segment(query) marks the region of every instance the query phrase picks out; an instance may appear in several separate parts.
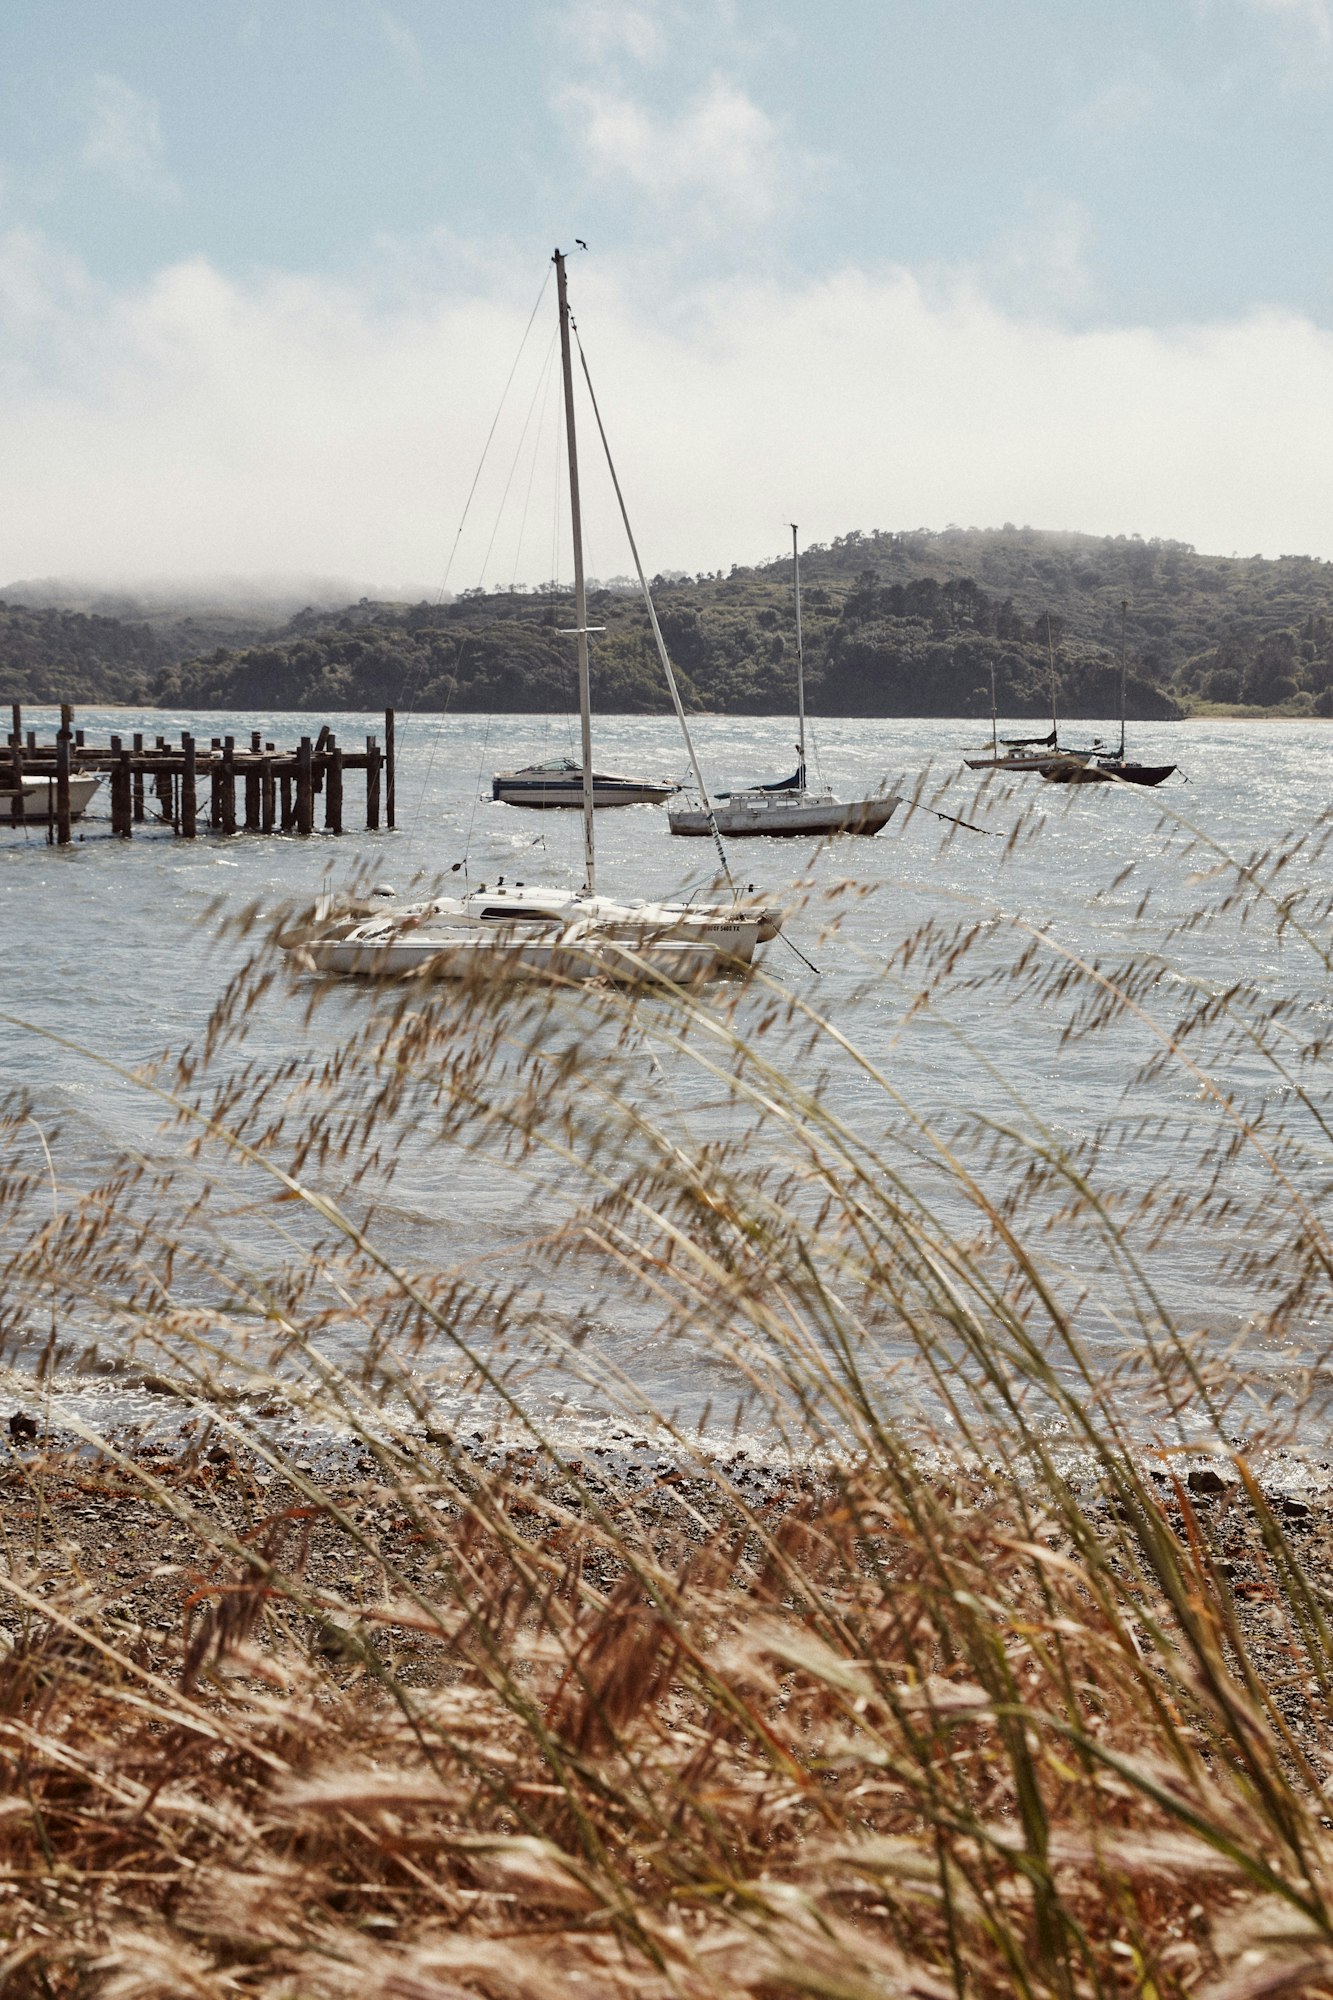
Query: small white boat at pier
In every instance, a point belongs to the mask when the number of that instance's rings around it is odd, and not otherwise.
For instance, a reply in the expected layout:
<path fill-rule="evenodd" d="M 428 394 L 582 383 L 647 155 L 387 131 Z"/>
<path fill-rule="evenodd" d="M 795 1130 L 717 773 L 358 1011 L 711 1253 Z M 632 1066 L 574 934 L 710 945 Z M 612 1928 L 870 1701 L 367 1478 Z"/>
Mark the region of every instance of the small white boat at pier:
<path fill-rule="evenodd" d="M 12 781 L 0 791 L 0 821 L 44 825 L 56 817 L 57 782 L 54 776 L 25 777 L 22 782 L 23 808 L 21 818 L 15 811 L 17 791 Z M 99 774 L 71 774 L 69 781 L 70 820 L 79 819 L 84 815 L 101 781 Z"/>

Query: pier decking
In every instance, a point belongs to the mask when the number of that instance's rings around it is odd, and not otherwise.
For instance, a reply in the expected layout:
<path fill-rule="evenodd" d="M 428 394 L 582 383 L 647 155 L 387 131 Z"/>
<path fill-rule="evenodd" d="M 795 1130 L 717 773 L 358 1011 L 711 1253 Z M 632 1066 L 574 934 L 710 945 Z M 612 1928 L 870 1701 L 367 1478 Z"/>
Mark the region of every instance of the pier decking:
<path fill-rule="evenodd" d="M 93 774 L 109 776 L 111 833 L 129 841 L 137 825 L 167 826 L 181 838 L 195 838 L 201 830 L 218 835 L 292 833 L 308 836 L 316 830 L 317 800 L 322 798 L 324 832 L 343 832 L 345 775 L 350 771 L 365 772 L 365 826 L 369 831 L 395 827 L 395 711 L 386 709 L 383 747 L 375 735 L 366 736 L 364 749 L 344 749 L 328 724 L 290 750 L 280 750 L 255 729 L 246 743 L 230 735 L 205 741 L 182 731 L 179 746 L 160 735 L 111 736 L 105 746 L 88 744 L 69 704 L 60 705 L 61 723 L 53 741 L 39 742 L 33 730 L 24 735 L 21 705 L 12 704 L 12 728 L 0 760 L 0 797 L 9 807 L 0 827 L 42 823 L 51 844 L 68 845 L 72 839 L 71 778 Z"/>

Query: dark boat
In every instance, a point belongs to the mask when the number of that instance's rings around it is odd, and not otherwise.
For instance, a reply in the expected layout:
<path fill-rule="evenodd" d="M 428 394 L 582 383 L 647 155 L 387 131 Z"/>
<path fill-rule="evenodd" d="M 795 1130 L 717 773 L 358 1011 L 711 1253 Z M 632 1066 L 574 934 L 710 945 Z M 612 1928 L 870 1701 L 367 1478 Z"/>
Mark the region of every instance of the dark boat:
<path fill-rule="evenodd" d="M 1126 636 L 1127 600 L 1122 600 L 1120 738 L 1117 752 L 1113 756 L 1097 741 L 1088 752 L 1066 750 L 1041 768 L 1040 775 L 1048 782 L 1065 784 L 1122 783 L 1144 787 L 1158 786 L 1176 770 L 1176 765 L 1146 765 L 1130 761 L 1126 756 Z"/>
<path fill-rule="evenodd" d="M 1043 766 L 1040 775 L 1049 782 L 1067 784 L 1082 784 L 1116 782 L 1148 787 L 1159 785 L 1177 769 L 1176 765 L 1152 766 L 1127 761 L 1122 756 L 1102 757 L 1095 748 L 1090 753 L 1064 753 L 1061 758 Z"/>

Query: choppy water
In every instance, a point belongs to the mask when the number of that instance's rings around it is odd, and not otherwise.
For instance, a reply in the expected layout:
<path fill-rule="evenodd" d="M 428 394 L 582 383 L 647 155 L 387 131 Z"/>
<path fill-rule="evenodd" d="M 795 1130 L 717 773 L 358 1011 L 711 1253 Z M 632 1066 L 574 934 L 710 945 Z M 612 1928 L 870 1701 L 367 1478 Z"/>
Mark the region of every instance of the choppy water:
<path fill-rule="evenodd" d="M 866 980 L 920 922 L 1004 908 L 1084 956 L 1121 957 L 1154 949 L 1203 892 L 1163 812 L 1183 814 L 1232 854 L 1259 850 L 1328 807 L 1333 732 L 1312 723 L 1140 725 L 1131 749 L 1146 762 L 1177 760 L 1185 775 L 1156 794 L 1045 787 L 1035 780 L 959 781 L 937 803 L 1005 834 L 1024 810 L 1028 832 L 1011 853 L 1002 841 L 901 812 L 880 837 L 826 845 L 750 841 L 733 849 L 738 876 L 776 894 L 800 876 L 816 897 L 849 875 L 873 893 L 846 898 L 838 935 L 821 939 L 814 914 L 793 922 L 792 937 L 821 967 L 818 978 L 778 942 L 768 948 L 767 968 L 809 998 L 887 1070 L 909 1104 L 943 1120 L 969 1109 L 1013 1115 L 999 1076 L 1063 1139 L 1114 1113 L 1162 1110 L 1161 1087 L 1126 1100 L 1126 1085 L 1151 1043 L 1129 1023 L 1098 1039 L 1060 1046 L 1061 1010 L 979 996 L 945 1024 L 928 1011 L 906 1024 L 902 982 Z M 570 749 L 571 725 L 544 717 L 399 719 L 398 832 L 312 839 L 244 837 L 186 843 L 149 828 L 128 847 L 107 837 L 105 787 L 72 850 L 49 849 L 42 831 L 0 832 L 0 985 L 5 1009 L 130 1068 L 196 1035 L 241 947 L 212 943 L 197 921 L 213 900 L 273 902 L 308 895 L 360 862 L 401 890 L 467 855 L 471 882 L 509 877 L 576 884 L 582 864 L 576 814 L 533 816 L 489 802 L 490 772 Z M 541 1197 L 483 1171 L 444 1177 L 423 1157 L 404 1176 L 403 1250 L 457 1257 L 484 1253 L 501 1276 L 541 1217 Z M 152 1146 L 158 1110 L 71 1050 L 0 1024 L 3 1075 L 65 1114 L 64 1160 L 127 1140 Z M 960 750 L 976 733 L 958 722 L 841 720 L 818 723 L 818 768 L 842 797 L 957 772 Z M 1171 944 L 1169 980 L 1222 984 L 1242 972 L 1265 990 L 1318 998 L 1321 977 L 1312 959 L 1263 922 L 1211 925 Z M 600 887 L 612 894 L 659 896 L 699 887 L 710 875 L 707 843 L 670 839 L 663 810 L 636 808 L 598 814 Z M 783 718 L 700 718 L 696 737 L 713 784 L 780 776 L 793 762 L 791 721 Z M 1211 1257 L 1177 1245 L 1163 1275 L 1175 1305 L 1225 1338 L 1245 1337 L 1252 1302 L 1217 1282 Z M 596 723 L 596 759 L 607 767 L 685 775 L 676 726 L 668 718 L 602 717 Z M 651 1395 L 690 1411 L 713 1389 L 701 1359 L 626 1333 L 625 1357 Z M 253 716 L 88 710 L 78 715 L 92 742 L 132 731 L 247 735 Z M 298 1032 L 295 1012 L 276 1005 L 251 1023 L 251 1053 L 262 1061 L 285 1054 Z M 831 1074 L 828 1085 L 851 1122 L 884 1120 L 885 1103 L 849 1069 Z M 347 747 L 381 726 L 382 717 L 330 716 Z M 283 746 L 310 727 L 303 717 L 266 716 L 264 734 Z M 354 830 L 362 816 L 361 774 L 348 774 L 345 823 Z M 580 1310 L 578 1275 L 565 1277 L 555 1304 Z M 1189 1116 L 1191 1085 L 1183 1076 L 1170 1086 L 1175 1111 Z M 339 1003 L 349 1019 L 370 1001 L 357 991 Z M 36 711 L 25 719 L 46 733 L 52 718 Z M 1091 1331 L 1115 1349 L 1111 1323 Z M 1144 1179 L 1161 1166 L 1146 1148 Z M 1130 860 L 1134 876 L 1110 887 Z"/>

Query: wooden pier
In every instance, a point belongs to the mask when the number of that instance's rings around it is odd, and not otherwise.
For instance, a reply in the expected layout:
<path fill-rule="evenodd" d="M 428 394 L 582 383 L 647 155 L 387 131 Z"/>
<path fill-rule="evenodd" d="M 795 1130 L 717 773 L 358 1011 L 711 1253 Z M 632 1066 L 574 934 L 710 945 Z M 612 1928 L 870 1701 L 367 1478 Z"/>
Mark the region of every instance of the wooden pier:
<path fill-rule="evenodd" d="M 75 728 L 73 707 L 60 705 L 61 724 L 53 742 L 39 742 L 34 731 L 24 733 L 21 706 L 14 703 L 7 751 L 0 758 L 0 796 L 10 808 L 0 827 L 40 821 L 51 844 L 68 845 L 72 839 L 71 780 L 90 773 L 109 777 L 111 834 L 129 840 L 137 825 L 169 826 L 178 836 L 192 840 L 202 830 L 220 835 L 315 832 L 320 798 L 324 832 L 342 833 L 346 773 L 365 772 L 365 827 L 370 831 L 395 827 L 395 711 L 386 709 L 383 747 L 375 735 L 366 736 L 364 749 L 345 749 L 326 724 L 315 738 L 302 737 L 294 750 L 280 750 L 253 730 L 246 744 L 229 735 L 204 741 L 182 731 L 179 747 L 164 736 L 112 735 L 105 746 L 86 744 L 83 730 Z M 45 786 L 34 811 L 32 781 Z"/>

